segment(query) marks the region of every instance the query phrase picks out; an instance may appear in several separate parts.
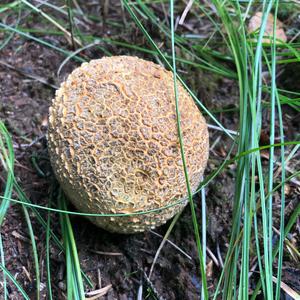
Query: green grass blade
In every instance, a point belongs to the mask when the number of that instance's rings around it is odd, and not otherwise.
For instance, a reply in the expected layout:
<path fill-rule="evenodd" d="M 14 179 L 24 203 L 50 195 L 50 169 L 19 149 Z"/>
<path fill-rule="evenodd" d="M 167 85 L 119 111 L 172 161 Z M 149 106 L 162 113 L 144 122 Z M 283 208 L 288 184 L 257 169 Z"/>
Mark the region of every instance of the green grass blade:
<path fill-rule="evenodd" d="M 36 283 L 36 299 L 39 300 L 40 300 L 40 279 L 39 262 L 38 253 L 35 238 L 31 222 L 29 214 L 27 209 L 26 206 L 23 206 L 23 210 L 28 229 L 31 242 L 33 255 L 33 259 L 35 267 Z"/>
<path fill-rule="evenodd" d="M 30 300 L 29 296 L 27 294 L 17 281 L 14 277 L 5 267 L 1 262 L 0 267 L 0 268 L 5 274 L 13 283 L 17 288 L 20 293 L 21 293 L 25 300 Z"/>
<path fill-rule="evenodd" d="M 296 223 L 298 216 L 299 218 L 300 212 L 300 203 L 299 203 L 294 210 L 288 221 L 287 225 L 285 226 L 283 238 L 284 239 L 291 230 L 292 226 Z M 251 297 L 251 300 L 257 299 L 256 298 L 259 293 L 261 286 L 261 282 L 260 280 L 257 284 L 255 289 Z M 273 259 L 274 259 L 278 252 L 280 247 L 280 241 L 279 241 L 274 248 L 272 254 Z M 297 174 L 298 176 L 300 172 L 297 172 Z"/>
<path fill-rule="evenodd" d="M 2 238 L 2 234 L 0 230 L 0 254 L 2 267 L 3 265 L 5 268 L 5 256 L 4 252 Z M 4 300 L 7 300 L 8 298 L 7 288 L 7 284 L 6 275 L 4 271 L 3 273 L 3 288 L 2 286 L 3 290 L 3 294 Z"/>
<path fill-rule="evenodd" d="M 4 197 L 2 202 L 1 200 L 0 209 L 0 226 L 2 226 L 3 221 L 5 217 L 10 202 L 9 200 L 12 194 L 13 188 L 13 177 L 11 172 L 9 171 L 14 169 L 14 154 L 11 137 L 3 123 L 0 120 L 0 160 L 3 166 L 3 167 L 7 174 L 5 190 L 4 191 Z"/>
<path fill-rule="evenodd" d="M 48 211 L 47 219 L 46 236 L 46 264 L 47 282 L 47 295 L 49 300 L 51 300 L 53 299 L 52 294 L 51 277 L 50 258 L 50 242 L 51 236 L 50 232 L 51 220 L 50 211 Z M 51 201 L 50 199 L 48 207 L 51 207 Z M 52 192 L 50 198 L 51 200 L 52 198 Z"/>
<path fill-rule="evenodd" d="M 78 253 L 70 220 L 68 215 L 62 214 L 64 215 L 60 215 L 61 225 L 62 229 L 62 233 L 66 254 L 67 281 L 68 297 L 70 300 L 74 295 L 74 299 L 82 300 L 86 298 L 85 297 L 83 282 L 81 274 L 81 270 L 79 260 Z M 64 210 L 67 210 L 65 200 L 61 191 L 59 194 L 59 207 Z"/>
<path fill-rule="evenodd" d="M 201 228 L 202 232 L 202 247 L 203 261 L 205 267 L 206 265 L 206 260 L 207 242 L 207 238 L 206 234 L 207 230 L 206 221 L 206 200 L 205 189 L 204 186 L 201 190 L 201 202 L 202 220 L 202 224 Z M 201 300 L 205 299 L 205 291 L 203 286 L 202 284 L 201 295 Z"/>
<path fill-rule="evenodd" d="M 170 4 L 171 12 L 170 10 L 171 20 L 171 35 L 172 47 L 173 67 L 173 71 L 174 87 L 176 114 L 178 134 L 180 145 L 181 157 L 183 164 L 184 173 L 186 182 L 187 191 L 192 214 L 192 218 L 194 229 L 197 247 L 198 252 L 198 256 L 200 263 L 200 267 L 202 282 L 203 289 L 204 299 L 208 299 L 208 294 L 206 276 L 206 269 L 203 256 L 201 243 L 200 238 L 197 218 L 190 185 L 185 156 L 183 141 L 183 137 L 181 129 L 181 123 L 179 105 L 179 99 L 177 83 L 176 62 L 175 54 L 174 31 L 174 4 L 173 0 L 170 0 Z"/>
<path fill-rule="evenodd" d="M 22 7 L 19 1 L 16 1 L 11 4 L 13 4 L 12 6 L 8 4 L 7 3 L 7 8 L 15 8 L 15 4 L 17 6 L 18 10 L 18 15 L 14 26 L 17 28 L 20 22 L 21 14 L 22 11 L 21 8 Z M 13 31 L 11 32 L 10 32 L 7 38 L 1 42 L 0 49 L 0 51 L 7 46 L 12 39 L 15 33 Z M 1 14 L 1 9 L 0 12 Z M 3 9 L 2 10 L 3 12 Z"/>
<path fill-rule="evenodd" d="M 14 156 L 14 152 L 11 139 L 9 134 L 3 122 L 0 120 L 0 136 L 2 135 L 6 138 L 6 142 L 9 152 L 9 157 L 5 151 L 4 153 L 5 161 L 9 161 L 13 162 L 6 165 L 8 174 L 13 182 L 13 186 L 20 200 L 14 200 L 15 203 L 19 203 L 26 207 L 30 207 L 38 221 L 45 230 L 47 230 L 47 223 L 41 215 L 37 209 L 38 208 L 43 209 L 47 209 L 47 207 L 39 205 L 32 204 L 30 200 L 19 185 L 14 175 L 13 168 Z M 60 250 L 65 250 L 59 239 L 50 228 L 49 233 L 51 237 Z M 82 273 L 82 275 L 85 280 L 90 287 L 94 287 L 91 281 L 86 274 Z M 0 204 L 11 202 L 11 197 L 0 196 L 0 199 L 3 199 Z M 3 164 L 4 161 L 1 155 L 0 155 L 0 159 Z M 52 211 L 56 211 L 59 212 L 59 210 L 52 209 Z M 2 140 L 0 137 L 0 144 Z M 5 149 L 0 147 L 1 149 Z M 1 154 L 1 150 L 0 153 Z"/>

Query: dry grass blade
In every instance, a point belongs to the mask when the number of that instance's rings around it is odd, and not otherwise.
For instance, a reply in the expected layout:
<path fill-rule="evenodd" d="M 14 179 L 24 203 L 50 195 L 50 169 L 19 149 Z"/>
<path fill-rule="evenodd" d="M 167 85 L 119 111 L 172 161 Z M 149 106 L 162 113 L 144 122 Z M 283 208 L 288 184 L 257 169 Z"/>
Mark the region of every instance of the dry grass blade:
<path fill-rule="evenodd" d="M 112 287 L 112 285 L 110 284 L 106 286 L 100 289 L 99 289 L 89 292 L 86 293 L 86 296 L 90 296 L 91 297 L 86 297 L 87 300 L 91 300 L 98 299 L 98 298 L 103 296 L 107 294 L 107 293 Z"/>
<path fill-rule="evenodd" d="M 94 250 L 91 249 L 90 252 L 101 255 L 114 256 L 123 256 L 123 253 L 117 252 L 106 252 Z"/>
<path fill-rule="evenodd" d="M 181 16 L 179 21 L 179 25 L 183 25 L 183 24 L 188 13 L 192 6 L 193 2 L 193 0 L 190 0 L 186 6 Z"/>
<path fill-rule="evenodd" d="M 284 241 L 286 245 L 287 249 L 290 253 L 294 260 L 297 262 L 300 260 L 300 255 L 299 250 L 287 239 L 289 238 L 285 238 Z M 279 236 L 280 236 L 280 231 L 278 230 L 273 226 L 273 229 L 275 233 Z"/>
<path fill-rule="evenodd" d="M 297 292 L 292 289 L 285 283 L 281 281 L 280 280 L 280 285 L 281 289 L 293 299 L 295 300 L 299 300 L 300 299 L 300 295 Z M 273 282 L 276 283 L 278 282 L 277 278 L 273 276 L 272 279 Z"/>
<path fill-rule="evenodd" d="M 210 124 L 207 124 L 207 125 L 209 129 L 213 129 L 215 130 L 224 132 L 224 131 L 221 127 Z M 233 135 L 238 135 L 240 134 L 236 131 L 231 130 L 227 129 L 226 129 L 228 133 L 229 133 Z"/>
<path fill-rule="evenodd" d="M 210 256 L 212 260 L 216 265 L 218 268 L 220 265 L 218 259 L 216 257 L 210 249 L 209 247 L 206 247 L 207 252 L 209 256 Z"/>

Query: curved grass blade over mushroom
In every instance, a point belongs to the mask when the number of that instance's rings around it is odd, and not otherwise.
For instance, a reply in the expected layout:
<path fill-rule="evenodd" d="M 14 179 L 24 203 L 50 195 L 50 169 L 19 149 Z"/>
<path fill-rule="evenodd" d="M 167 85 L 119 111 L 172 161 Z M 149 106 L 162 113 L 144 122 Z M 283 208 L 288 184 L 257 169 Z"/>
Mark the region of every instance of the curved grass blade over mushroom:
<path fill-rule="evenodd" d="M 142 211 L 133 213 L 115 214 L 105 214 L 87 213 L 83 213 L 76 211 L 64 210 L 53 208 L 49 208 L 49 207 L 31 203 L 28 201 L 19 200 L 11 198 L 5 198 L 2 196 L 0 196 L 1 199 L 6 199 L 12 202 L 22 204 L 33 209 L 35 213 L 39 213 L 36 209 L 38 209 L 60 213 L 75 215 L 79 215 L 91 217 L 114 217 L 114 216 L 118 217 L 122 217 L 147 214 L 149 213 L 156 212 L 166 209 L 179 204 L 185 200 L 178 200 L 178 201 L 166 206 L 146 211 Z M 221 172 L 224 168 L 233 163 L 242 157 L 250 154 L 254 152 L 270 148 L 271 146 L 276 147 L 282 146 L 282 144 L 278 143 L 278 144 L 262 146 L 258 148 L 246 151 L 229 160 L 225 160 L 221 167 L 222 167 L 219 172 Z M 285 183 L 291 181 L 295 177 L 299 176 L 300 172 L 299 170 L 286 179 L 286 181 L 276 186 L 272 191 L 273 193 L 280 188 Z M 283 146 L 293 145 L 300 145 L 300 141 L 298 142 L 284 142 Z M 204 187 L 210 182 L 206 179 L 200 186 L 195 193 L 199 192 L 202 186 Z M 57 238 L 54 233 L 50 231 L 50 235 L 54 238 Z M 212 178 L 218 174 L 215 171 L 212 175 Z M 21 198 L 26 197 L 24 193 Z M 41 223 L 44 226 L 43 220 Z M 61 245 L 60 242 L 56 245 Z"/>

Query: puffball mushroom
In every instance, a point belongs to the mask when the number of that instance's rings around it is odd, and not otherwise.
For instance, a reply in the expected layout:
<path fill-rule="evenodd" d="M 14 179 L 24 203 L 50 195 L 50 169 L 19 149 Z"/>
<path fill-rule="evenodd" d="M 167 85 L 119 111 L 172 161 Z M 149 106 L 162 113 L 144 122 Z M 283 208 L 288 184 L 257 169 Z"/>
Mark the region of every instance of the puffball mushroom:
<path fill-rule="evenodd" d="M 184 208 L 188 200 L 176 119 L 173 73 L 156 64 L 136 57 L 124 56 L 113 56 L 91 61 L 83 64 L 72 72 L 56 93 L 49 115 L 48 147 L 53 170 L 65 193 L 78 210 L 84 213 L 105 214 L 130 214 L 138 212 L 145 212 L 177 203 L 176 205 L 152 212 L 122 216 L 97 216 L 88 218 L 95 224 L 111 232 L 126 233 L 141 232 L 165 223 L 169 219 Z M 192 191 L 196 190 L 201 180 L 207 162 L 209 142 L 206 122 L 188 92 L 178 82 L 179 107 L 181 115 L 181 127 L 187 167 Z"/>

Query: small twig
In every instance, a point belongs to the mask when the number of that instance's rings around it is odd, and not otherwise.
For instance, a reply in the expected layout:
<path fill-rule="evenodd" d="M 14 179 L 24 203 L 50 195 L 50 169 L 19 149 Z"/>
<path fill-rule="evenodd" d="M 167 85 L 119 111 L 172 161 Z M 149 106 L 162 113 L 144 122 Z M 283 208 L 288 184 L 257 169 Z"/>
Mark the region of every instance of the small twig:
<path fill-rule="evenodd" d="M 20 240 L 27 243 L 31 243 L 30 239 L 26 237 L 25 237 L 17 232 L 18 231 L 13 230 L 15 231 L 12 231 L 11 235 Z"/>
<path fill-rule="evenodd" d="M 221 138 L 220 134 L 214 141 L 210 147 L 210 151 L 214 151 L 213 150 L 220 140 Z"/>
<path fill-rule="evenodd" d="M 208 254 L 216 265 L 218 268 L 220 265 L 217 258 L 216 257 L 210 249 L 211 248 L 206 247 L 206 250 Z"/>
<path fill-rule="evenodd" d="M 166 239 L 167 242 L 180 252 L 190 260 L 192 260 L 192 257 L 189 255 L 179 247 L 171 241 L 168 239 Z M 150 231 L 151 233 L 163 239 L 163 236 L 151 230 Z"/>
<path fill-rule="evenodd" d="M 100 268 L 97 269 L 98 284 L 99 289 L 103 288 L 102 287 L 101 272 Z"/>
<path fill-rule="evenodd" d="M 139 287 L 138 291 L 137 300 L 142 300 L 143 298 L 142 299 L 143 295 L 143 284 L 140 284 Z"/>
<path fill-rule="evenodd" d="M 223 269 L 224 265 L 223 260 L 221 255 L 219 243 L 217 241 L 217 255 L 221 266 Z"/>
<path fill-rule="evenodd" d="M 32 279 L 29 272 L 28 271 L 25 266 L 22 266 L 22 268 L 26 276 L 31 283 L 32 281 Z"/>

